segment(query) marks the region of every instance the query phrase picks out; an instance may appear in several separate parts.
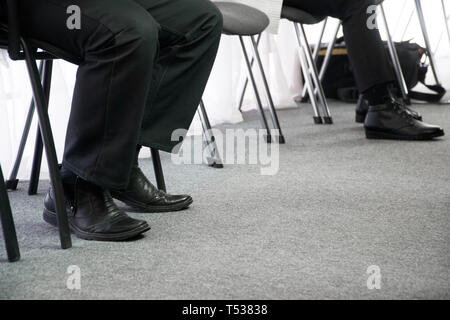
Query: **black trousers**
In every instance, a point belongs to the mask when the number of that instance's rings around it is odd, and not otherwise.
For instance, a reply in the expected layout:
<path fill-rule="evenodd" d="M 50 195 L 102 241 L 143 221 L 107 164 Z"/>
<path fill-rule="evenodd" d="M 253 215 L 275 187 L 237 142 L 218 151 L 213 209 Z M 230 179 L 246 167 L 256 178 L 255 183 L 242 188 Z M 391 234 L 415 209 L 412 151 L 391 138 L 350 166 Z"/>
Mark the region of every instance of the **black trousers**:
<path fill-rule="evenodd" d="M 119 189 L 127 186 L 137 144 L 151 147 L 170 152 L 179 141 L 171 141 L 172 132 L 177 129 L 188 129 L 194 116 L 208 79 L 217 51 L 222 29 L 222 15 L 209 0 L 20 0 L 20 17 L 25 36 L 42 40 L 83 58 L 83 63 L 79 66 L 66 139 L 63 165 L 82 178 L 108 188 Z M 72 15 L 67 13 L 67 7 L 77 5 L 81 10 L 81 28 L 72 30 L 67 27 L 67 20 Z"/>
<path fill-rule="evenodd" d="M 360 93 L 376 85 L 394 81 L 395 77 L 378 30 L 368 28 L 367 23 L 370 16 L 367 12 L 367 7 L 373 4 L 373 0 L 284 0 L 284 5 L 292 6 L 310 13 L 316 16 L 330 16 L 342 20 L 344 35 L 348 52 Z"/>

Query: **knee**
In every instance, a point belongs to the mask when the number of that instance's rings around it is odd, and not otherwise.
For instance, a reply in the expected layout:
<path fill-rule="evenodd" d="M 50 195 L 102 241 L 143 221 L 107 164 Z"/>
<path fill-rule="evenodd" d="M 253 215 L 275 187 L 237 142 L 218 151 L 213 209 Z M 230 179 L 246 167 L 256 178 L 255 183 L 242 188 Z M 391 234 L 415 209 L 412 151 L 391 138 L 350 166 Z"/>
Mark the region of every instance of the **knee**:
<path fill-rule="evenodd" d="M 215 4 L 208 0 L 203 0 L 199 13 L 202 18 L 203 23 L 201 27 L 202 31 L 208 30 L 213 36 L 218 37 L 222 34 L 223 28 L 223 18 L 222 14 Z"/>
<path fill-rule="evenodd" d="M 129 20 L 127 24 L 119 31 L 115 35 L 115 45 L 119 52 L 123 50 L 127 52 L 133 52 L 133 54 L 136 58 L 149 59 L 153 59 L 157 54 L 159 43 L 159 33 L 160 27 L 156 22 L 149 18 L 142 20 Z"/>

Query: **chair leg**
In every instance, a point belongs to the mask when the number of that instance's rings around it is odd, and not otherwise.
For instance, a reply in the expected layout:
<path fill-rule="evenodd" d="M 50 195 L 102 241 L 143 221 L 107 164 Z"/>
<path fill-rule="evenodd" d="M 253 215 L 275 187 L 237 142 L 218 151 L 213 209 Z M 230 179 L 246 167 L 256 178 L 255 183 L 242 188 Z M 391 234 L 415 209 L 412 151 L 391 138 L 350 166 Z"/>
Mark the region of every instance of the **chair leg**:
<path fill-rule="evenodd" d="M 242 112 L 242 109 L 245 96 L 246 92 L 249 82 L 248 76 L 247 76 L 242 90 L 241 95 L 239 102 L 239 111 Z M 262 36 L 262 34 L 259 34 L 257 38 L 257 45 L 258 47 Z M 253 67 L 255 58 L 253 57 L 252 56 L 251 62 L 251 66 Z"/>
<path fill-rule="evenodd" d="M 160 155 L 158 150 L 153 148 L 150 148 L 152 159 L 154 170 L 156 180 L 158 189 L 167 192 L 164 175 L 161 162 Z"/>
<path fill-rule="evenodd" d="M 8 259 L 11 263 L 20 260 L 20 253 L 13 218 L 12 213 L 6 188 L 4 183 L 4 179 L 2 171 L 0 166 L 0 221 L 2 225 L 4 237 Z"/>
<path fill-rule="evenodd" d="M 317 44 L 315 47 L 313 54 L 313 58 L 316 63 L 317 61 L 323 38 L 328 22 L 328 18 L 329 17 L 325 18 L 322 25 L 321 30 Z M 307 95 L 307 90 L 304 86 L 301 97 L 302 101 L 304 101 L 308 98 Z"/>
<path fill-rule="evenodd" d="M 298 27 L 295 22 L 294 25 L 297 37 L 299 52 L 298 50 L 301 66 L 302 71 L 305 81 L 305 86 L 308 92 L 311 102 L 313 109 L 314 114 L 313 118 L 315 124 L 323 124 L 323 120 L 318 107 L 318 103 L 316 99 L 316 95 L 314 93 L 314 88 L 305 55 L 305 51 L 301 42 Z"/>
<path fill-rule="evenodd" d="M 333 35 L 332 41 L 328 44 L 327 51 L 325 55 L 324 59 L 319 75 L 319 80 L 322 82 L 326 73 L 329 64 L 332 57 L 333 50 L 336 43 L 338 34 L 343 23 L 339 22 L 336 27 L 334 32 Z"/>
<path fill-rule="evenodd" d="M 202 122 L 203 134 L 206 140 L 206 144 L 210 151 L 210 156 L 208 159 L 208 163 L 211 167 L 218 168 L 223 168 L 223 162 L 220 156 L 216 142 L 214 137 L 212 133 L 212 129 L 206 110 L 203 99 L 202 101 L 201 99 L 199 107 L 197 111 Z"/>
<path fill-rule="evenodd" d="M 34 155 L 32 168 L 28 192 L 29 195 L 36 195 L 38 187 L 42 161 L 43 151 L 43 144 L 40 129 L 38 125 L 36 136 Z M 45 109 L 48 110 L 48 103 L 50 96 L 51 82 L 52 78 L 53 62 L 52 60 L 46 60 L 43 67 L 42 84 L 46 101 Z"/>
<path fill-rule="evenodd" d="M 272 141 L 272 137 L 267 121 L 259 93 L 254 75 L 252 69 L 251 63 L 245 45 L 244 40 L 242 36 L 239 36 L 239 38 L 241 45 L 244 57 L 247 67 L 249 74 L 250 79 L 254 90 L 257 102 L 257 105 L 260 119 L 263 129 L 266 130 L 266 135 L 265 135 L 267 143 L 271 143 Z"/>
<path fill-rule="evenodd" d="M 313 80 L 315 87 L 318 91 L 318 99 L 322 107 L 324 114 L 323 120 L 325 124 L 332 124 L 333 122 L 329 108 L 322 85 L 319 79 L 317 68 L 313 58 L 303 25 L 298 26 L 296 23 L 296 31 L 299 36 L 305 52 L 307 61 L 310 67 L 312 80 Z"/>
<path fill-rule="evenodd" d="M 47 107 L 48 103 L 40 80 L 39 74 L 34 57 L 34 53 L 25 41 L 22 40 L 22 46 L 24 50 L 28 71 L 35 101 L 36 108 L 39 120 L 39 125 L 43 143 L 45 147 L 51 181 L 55 195 L 57 220 L 61 245 L 62 249 L 66 249 L 72 246 L 67 214 L 66 209 L 66 205 L 62 182 L 60 175 L 59 168 L 50 121 L 48 116 Z"/>
<path fill-rule="evenodd" d="M 29 110 L 27 116 L 17 154 L 11 173 L 8 180 L 6 182 L 6 186 L 8 190 L 16 190 L 18 185 L 19 180 L 17 178 L 18 173 L 21 163 L 31 127 L 35 109 L 34 99 L 32 97 L 30 104 Z M 43 61 L 41 61 L 39 67 L 39 71 L 41 78 L 42 82 L 43 66 Z"/>
<path fill-rule="evenodd" d="M 429 38 L 426 24 L 425 20 L 421 3 L 421 0 L 417 0 L 415 1 L 416 5 L 416 9 L 420 23 L 423 36 L 427 51 L 428 51 L 429 61 L 435 81 L 436 85 L 441 85 L 438 74 L 435 62 L 434 54 L 431 48 L 431 44 Z"/>
<path fill-rule="evenodd" d="M 337 26 L 333 35 L 332 41 L 328 44 L 327 51 L 324 58 L 320 71 L 319 76 L 319 80 L 322 84 L 322 82 L 325 76 L 329 64 L 332 57 L 333 50 L 337 39 L 337 36 L 341 27 L 342 23 L 340 21 Z M 319 93 L 317 87 L 314 92 L 317 96 Z"/>
<path fill-rule="evenodd" d="M 408 104 L 410 104 L 410 100 L 408 96 L 408 89 L 404 77 L 397 51 L 389 29 L 388 23 L 386 17 L 384 9 L 383 4 L 380 4 L 380 7 L 384 26 L 386 30 L 388 47 L 396 76 L 398 84 L 403 100 Z"/>
<path fill-rule="evenodd" d="M 282 132 L 277 113 L 267 79 L 261 59 L 258 49 L 257 42 L 253 36 L 249 38 L 251 38 L 252 46 L 254 54 L 261 76 L 263 83 L 270 112 L 274 129 L 278 130 L 277 142 L 281 144 L 285 144 L 285 138 Z"/>

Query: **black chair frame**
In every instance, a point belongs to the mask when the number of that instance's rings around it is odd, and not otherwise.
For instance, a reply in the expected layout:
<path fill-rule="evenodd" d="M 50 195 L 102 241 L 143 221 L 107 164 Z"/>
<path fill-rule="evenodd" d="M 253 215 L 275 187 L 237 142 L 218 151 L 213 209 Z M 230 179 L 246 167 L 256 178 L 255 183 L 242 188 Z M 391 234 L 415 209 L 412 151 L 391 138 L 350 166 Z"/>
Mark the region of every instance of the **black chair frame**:
<path fill-rule="evenodd" d="M 0 220 L 3 230 L 4 238 L 8 259 L 10 262 L 14 262 L 20 260 L 20 253 L 12 213 L 9 200 L 7 193 L 6 187 L 4 181 L 2 170 L 0 165 Z"/>

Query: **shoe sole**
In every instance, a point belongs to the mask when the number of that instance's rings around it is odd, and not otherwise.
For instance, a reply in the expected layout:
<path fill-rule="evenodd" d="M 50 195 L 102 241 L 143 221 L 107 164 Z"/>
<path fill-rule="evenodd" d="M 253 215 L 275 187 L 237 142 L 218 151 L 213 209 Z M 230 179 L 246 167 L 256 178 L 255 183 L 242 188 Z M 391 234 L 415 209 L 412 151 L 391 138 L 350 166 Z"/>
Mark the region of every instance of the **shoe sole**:
<path fill-rule="evenodd" d="M 94 234 L 83 231 L 79 229 L 71 223 L 69 219 L 69 226 L 71 231 L 78 237 L 85 240 L 96 241 L 123 241 L 132 239 L 150 230 L 151 228 L 148 224 L 144 224 L 132 230 L 126 232 L 114 234 Z M 44 208 L 43 215 L 44 221 L 55 227 L 57 226 L 57 218 L 56 213 Z"/>
<path fill-rule="evenodd" d="M 125 197 L 121 197 L 120 195 L 112 195 L 113 198 L 122 202 L 133 209 L 139 210 L 141 212 L 150 213 L 154 213 L 173 212 L 180 211 L 186 209 L 193 203 L 193 199 L 189 198 L 185 201 L 173 205 L 167 206 L 155 206 L 143 204 L 132 200 Z"/>
<path fill-rule="evenodd" d="M 368 139 L 380 139 L 397 140 L 420 141 L 428 140 L 432 140 L 432 139 L 444 136 L 445 134 L 443 131 L 437 132 L 430 134 L 424 134 L 412 136 L 402 135 L 397 134 L 389 132 L 384 132 L 368 129 L 366 127 L 365 132 L 367 140 Z"/>

